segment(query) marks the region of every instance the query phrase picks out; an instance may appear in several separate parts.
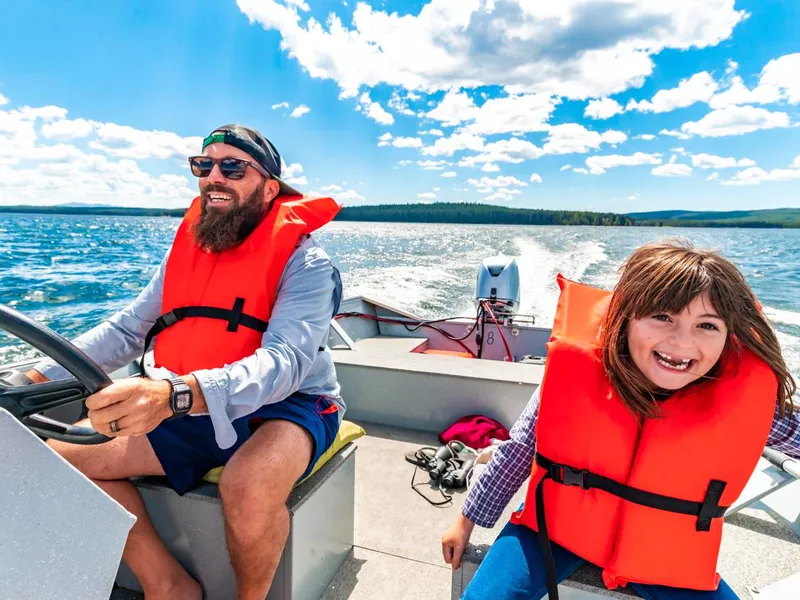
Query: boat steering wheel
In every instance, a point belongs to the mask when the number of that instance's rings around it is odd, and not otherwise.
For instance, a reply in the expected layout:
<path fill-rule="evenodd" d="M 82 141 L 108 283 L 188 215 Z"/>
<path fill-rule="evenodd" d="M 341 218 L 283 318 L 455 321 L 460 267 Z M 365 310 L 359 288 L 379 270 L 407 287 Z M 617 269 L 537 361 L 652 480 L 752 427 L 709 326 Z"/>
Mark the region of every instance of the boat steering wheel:
<path fill-rule="evenodd" d="M 75 378 L 27 385 L 16 385 L 7 378 L 15 372 L 0 373 L 0 406 L 9 412 L 39 436 L 76 444 L 100 444 L 112 439 L 88 427 L 70 425 L 38 414 L 45 410 L 81 400 L 110 385 L 112 381 L 96 363 L 78 348 L 50 329 L 7 306 L 0 304 L 0 328 L 38 349 L 67 369 Z"/>

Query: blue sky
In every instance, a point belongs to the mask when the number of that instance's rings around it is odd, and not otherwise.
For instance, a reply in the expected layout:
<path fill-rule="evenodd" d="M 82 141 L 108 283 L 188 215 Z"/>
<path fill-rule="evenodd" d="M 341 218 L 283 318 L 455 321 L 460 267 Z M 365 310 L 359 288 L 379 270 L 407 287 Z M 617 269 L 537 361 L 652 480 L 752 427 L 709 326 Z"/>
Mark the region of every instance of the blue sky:
<path fill-rule="evenodd" d="M 237 121 L 258 128 L 274 142 L 285 159 L 287 178 L 303 191 L 334 196 L 346 205 L 446 201 L 486 202 L 516 207 L 627 212 L 669 209 L 717 210 L 800 207 L 800 17 L 800 2 L 779 0 L 574 0 L 555 3 L 524 0 L 343 1 L 339 0 L 244 0 L 68 3 L 41 0 L 4 6 L 4 32 L 0 43 L 0 205 L 75 202 L 137 206 L 186 207 L 198 189 L 185 164 L 185 156 L 199 152 L 199 140 L 218 125 Z"/>

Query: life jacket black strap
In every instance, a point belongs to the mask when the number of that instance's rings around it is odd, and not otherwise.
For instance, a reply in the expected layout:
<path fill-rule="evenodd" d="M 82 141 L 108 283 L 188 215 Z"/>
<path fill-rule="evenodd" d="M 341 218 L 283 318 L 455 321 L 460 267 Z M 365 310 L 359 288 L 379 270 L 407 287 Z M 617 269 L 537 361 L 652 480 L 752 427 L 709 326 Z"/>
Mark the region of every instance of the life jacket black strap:
<path fill-rule="evenodd" d="M 244 313 L 243 310 L 245 299 L 236 297 L 233 308 L 228 309 L 206 306 L 189 306 L 177 308 L 160 316 L 155 322 L 146 335 L 141 362 L 141 370 L 144 375 L 144 357 L 153 339 L 159 334 L 169 327 L 186 318 L 199 317 L 223 320 L 229 322 L 226 331 L 237 332 L 239 325 L 262 333 L 266 331 L 269 323 L 265 321 Z"/>
<path fill-rule="evenodd" d="M 604 476 L 555 462 L 537 453 L 535 461 L 546 472 L 536 486 L 536 515 L 538 535 L 546 569 L 546 576 L 549 600 L 558 600 L 557 578 L 547 530 L 543 490 L 544 482 L 549 479 L 563 485 L 580 487 L 585 490 L 600 489 L 628 501 L 652 508 L 697 517 L 696 531 L 709 531 L 713 518 L 723 518 L 728 508 L 719 506 L 719 501 L 727 483 L 719 480 L 712 480 L 709 484 L 703 502 L 689 501 L 642 490 L 623 484 Z"/>

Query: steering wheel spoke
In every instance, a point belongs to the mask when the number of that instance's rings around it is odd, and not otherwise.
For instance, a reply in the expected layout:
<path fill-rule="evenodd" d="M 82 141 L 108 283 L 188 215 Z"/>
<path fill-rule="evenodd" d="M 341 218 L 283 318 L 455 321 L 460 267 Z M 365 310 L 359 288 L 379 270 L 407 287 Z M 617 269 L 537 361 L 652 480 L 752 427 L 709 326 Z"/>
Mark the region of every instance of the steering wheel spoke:
<path fill-rule="evenodd" d="M 110 385 L 112 381 L 94 361 L 67 340 L 45 326 L 36 322 L 10 307 L 0 304 L 0 328 L 37 348 L 55 360 L 70 372 L 76 378 L 28 385 L 0 385 L 0 405 L 24 423 L 38 435 L 71 443 L 86 444 L 95 444 L 109 441 L 109 438 L 88 427 L 80 427 L 59 422 L 39 414 L 42 411 L 72 402 L 82 400 Z"/>
<path fill-rule="evenodd" d="M 22 386 L 0 387 L 0 404 L 18 418 L 22 418 L 59 406 L 84 399 L 91 394 L 85 385 L 76 379 L 69 379 Z"/>

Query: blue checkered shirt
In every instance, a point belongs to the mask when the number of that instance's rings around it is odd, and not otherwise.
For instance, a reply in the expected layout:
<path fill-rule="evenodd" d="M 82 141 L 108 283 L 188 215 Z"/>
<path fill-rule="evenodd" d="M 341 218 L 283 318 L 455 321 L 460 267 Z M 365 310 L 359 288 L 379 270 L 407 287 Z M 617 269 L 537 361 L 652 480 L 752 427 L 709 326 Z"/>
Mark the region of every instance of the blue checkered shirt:
<path fill-rule="evenodd" d="M 535 452 L 535 424 L 538 416 L 539 398 L 539 388 L 537 388 L 521 415 L 510 431 L 510 439 L 498 446 L 484 471 L 476 480 L 468 495 L 462 508 L 462 514 L 479 526 L 489 528 L 493 527 L 514 495 L 530 475 Z M 800 409 L 796 410 L 793 414 L 781 419 L 776 409 L 771 430 L 766 445 L 796 458 L 800 458 Z"/>

